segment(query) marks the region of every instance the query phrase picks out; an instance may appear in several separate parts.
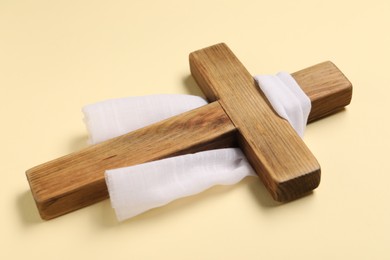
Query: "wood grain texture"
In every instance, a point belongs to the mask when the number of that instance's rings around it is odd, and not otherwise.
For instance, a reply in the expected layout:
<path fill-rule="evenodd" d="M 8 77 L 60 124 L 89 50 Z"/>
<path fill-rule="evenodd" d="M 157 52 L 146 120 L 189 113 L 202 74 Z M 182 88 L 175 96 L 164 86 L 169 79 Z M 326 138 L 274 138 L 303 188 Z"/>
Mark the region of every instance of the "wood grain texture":
<path fill-rule="evenodd" d="M 133 165 L 177 155 L 218 148 L 237 146 L 237 129 L 231 121 L 218 101 L 208 105 L 149 126 L 127 134 L 90 147 L 29 169 L 26 173 L 30 186 L 40 214 L 43 219 L 50 219 L 92 204 L 107 198 L 108 193 L 104 178 L 104 170 Z M 349 104 L 352 91 L 351 84 L 331 62 L 326 62 L 297 72 L 293 74 L 312 101 L 312 111 L 310 115 L 310 121 L 318 119 L 338 110 Z M 288 182 L 294 186 L 294 182 Z"/>
<path fill-rule="evenodd" d="M 199 108 L 151 125 L 146 127 L 68 155 L 35 167 L 26 172 L 33 196 L 35 200 L 42 219 L 50 219 L 102 200 L 108 197 L 107 188 L 105 184 L 104 175 L 105 170 L 138 164 L 177 155 L 212 149 L 234 146 L 236 129 L 217 101 Z"/>
<path fill-rule="evenodd" d="M 276 115 L 251 75 L 228 47 L 222 43 L 191 53 L 189 58 L 190 62 L 191 73 L 209 101 L 218 100 L 238 130 L 239 145 L 246 155 L 252 166 L 258 174 L 275 200 L 280 201 L 287 201 L 297 198 L 319 186 L 321 169 L 315 157 L 287 121 Z M 303 71 L 297 75 L 304 75 Z"/>
<path fill-rule="evenodd" d="M 338 111 L 350 104 L 352 97 L 352 84 L 338 68 L 331 62 L 327 61 L 307 68 L 291 74 L 306 94 L 311 99 L 312 106 L 308 121 L 310 122 L 314 121 Z"/>

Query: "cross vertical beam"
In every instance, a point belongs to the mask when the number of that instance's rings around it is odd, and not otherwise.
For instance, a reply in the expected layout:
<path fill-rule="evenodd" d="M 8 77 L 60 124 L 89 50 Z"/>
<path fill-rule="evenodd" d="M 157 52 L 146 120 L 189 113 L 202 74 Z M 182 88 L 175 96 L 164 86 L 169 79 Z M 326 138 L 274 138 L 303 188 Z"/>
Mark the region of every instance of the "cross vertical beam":
<path fill-rule="evenodd" d="M 227 46 L 222 43 L 191 53 L 189 58 L 191 73 L 210 102 L 218 100 L 238 131 L 238 140 L 239 144 L 252 166 L 260 177 L 275 200 L 280 201 L 286 201 L 294 199 L 316 188 L 320 181 L 320 166 L 313 155 L 288 122 L 277 115 L 270 106 L 260 89 L 256 85 L 252 76 Z"/>

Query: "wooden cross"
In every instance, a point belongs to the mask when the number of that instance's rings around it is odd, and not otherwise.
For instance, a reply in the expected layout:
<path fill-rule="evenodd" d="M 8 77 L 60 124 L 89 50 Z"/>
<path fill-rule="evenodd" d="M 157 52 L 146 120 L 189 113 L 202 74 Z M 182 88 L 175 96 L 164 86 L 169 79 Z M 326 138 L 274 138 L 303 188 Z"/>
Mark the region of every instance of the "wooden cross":
<path fill-rule="evenodd" d="M 222 43 L 191 53 L 189 58 L 192 75 L 211 103 L 207 105 L 151 125 L 124 135 L 84 149 L 27 170 L 26 174 L 40 214 L 43 219 L 50 219 L 108 198 L 108 193 L 104 178 L 104 170 L 139 164 L 168 157 L 211 149 L 238 146 L 242 149 L 251 164 L 275 200 L 284 202 L 295 199 L 316 188 L 320 181 L 320 166 L 308 148 L 287 121 L 276 115 L 263 94 L 256 85 L 251 75 L 227 46 Z M 310 122 L 331 114 L 349 104 L 352 96 L 352 85 L 344 75 L 330 62 L 325 62 L 291 74 L 311 100 L 312 108 L 309 118 Z"/>

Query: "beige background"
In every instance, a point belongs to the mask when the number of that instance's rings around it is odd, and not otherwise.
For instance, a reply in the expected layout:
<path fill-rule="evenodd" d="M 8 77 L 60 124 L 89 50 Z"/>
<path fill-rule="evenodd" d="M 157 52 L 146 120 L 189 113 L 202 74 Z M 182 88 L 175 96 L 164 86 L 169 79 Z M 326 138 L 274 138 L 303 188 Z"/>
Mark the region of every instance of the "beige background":
<path fill-rule="evenodd" d="M 390 2 L 386 0 L 356 1 L 302 1 L 248 1 L 177 0 L 153 1 L 37 1 L 0 0 L 0 118 L 1 126 L 0 259 L 390 259 L 390 202 L 389 130 L 390 60 Z M 353 103 L 344 111 L 308 126 L 304 139 L 322 165 L 322 184 L 312 195 L 284 205 L 275 205 L 258 180 L 248 179 L 233 187 L 215 187 L 201 194 L 175 202 L 122 223 L 117 223 L 108 200 L 48 222 L 40 221 L 23 171 L 31 167 L 86 146 L 87 137 L 80 110 L 83 105 L 110 98 L 160 93 L 182 93 L 201 94 L 189 75 L 188 56 L 190 52 L 222 41 L 226 42 L 252 73 L 275 73 L 281 70 L 293 72 L 325 60 L 331 60 L 344 72 L 354 85 Z"/>

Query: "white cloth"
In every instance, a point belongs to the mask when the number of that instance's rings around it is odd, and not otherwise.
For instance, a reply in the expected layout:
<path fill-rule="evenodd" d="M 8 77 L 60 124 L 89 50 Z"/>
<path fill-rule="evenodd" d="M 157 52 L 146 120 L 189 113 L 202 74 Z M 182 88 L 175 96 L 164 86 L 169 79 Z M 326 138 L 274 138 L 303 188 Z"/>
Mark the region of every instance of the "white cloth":
<path fill-rule="evenodd" d="M 291 75 L 285 72 L 281 72 L 276 75 L 259 75 L 254 78 L 276 112 L 278 114 L 283 118 L 289 121 L 289 122 L 299 135 L 301 138 L 303 136 L 309 114 L 311 110 L 311 102 L 308 96 L 303 91 Z"/>
<path fill-rule="evenodd" d="M 175 94 L 164 94 L 160 95 L 155 95 L 121 98 L 108 100 L 94 104 L 88 105 L 83 108 L 84 117 L 84 121 L 87 127 L 89 134 L 89 143 L 95 144 L 120 135 L 130 132 L 148 125 L 207 104 L 207 101 L 198 96 Z"/>
<path fill-rule="evenodd" d="M 161 160 L 129 167 L 106 171 L 106 180 L 109 191 L 112 206 L 116 212 L 117 219 L 121 221 L 146 211 L 150 209 L 164 205 L 178 198 L 189 196 L 198 193 L 215 185 L 230 185 L 238 182 L 247 176 L 255 176 L 254 171 L 239 148 L 229 148 L 227 149 L 213 150 L 169 158 Z"/>
<path fill-rule="evenodd" d="M 247 176 L 255 176 L 254 171 L 239 148 L 227 148 L 168 158 L 161 160 L 123 168 L 107 170 L 105 174 L 111 202 L 119 221 L 121 221 L 137 215 L 150 209 L 164 205 L 176 199 L 198 193 L 215 185 L 235 184 Z M 135 97 L 110 100 L 87 106 L 83 110 L 85 117 L 85 122 L 90 133 L 90 143 L 97 143 L 122 134 L 132 131 L 147 125 L 198 107 L 208 103 L 200 97 L 185 95 L 152 95 L 154 96 Z M 309 100 L 292 77 L 288 74 L 283 73 L 276 76 L 259 76 L 255 77 L 260 87 L 270 101 L 277 113 L 282 117 L 288 120 L 297 132 L 302 136 L 309 112 L 307 102 Z"/>

